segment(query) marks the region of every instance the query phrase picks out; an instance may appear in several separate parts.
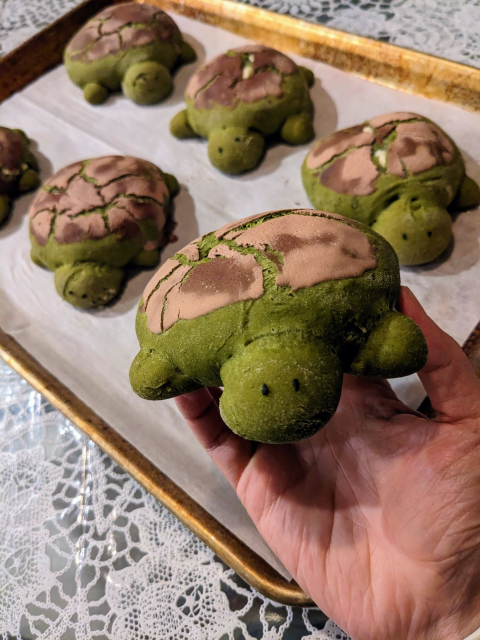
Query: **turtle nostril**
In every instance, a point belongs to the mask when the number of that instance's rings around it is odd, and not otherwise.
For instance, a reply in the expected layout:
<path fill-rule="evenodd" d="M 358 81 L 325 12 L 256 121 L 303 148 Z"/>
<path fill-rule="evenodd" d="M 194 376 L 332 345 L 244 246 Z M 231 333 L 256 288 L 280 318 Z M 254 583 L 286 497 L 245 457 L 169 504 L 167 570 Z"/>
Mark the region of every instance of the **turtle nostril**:
<path fill-rule="evenodd" d="M 428 237 L 432 237 L 432 231 L 428 231 L 427 233 Z"/>
<path fill-rule="evenodd" d="M 262 395 L 267 396 L 269 392 L 269 390 L 266 384 L 264 383 L 262 386 L 261 391 Z"/>
<path fill-rule="evenodd" d="M 403 233 L 402 236 L 403 240 L 407 240 L 408 238 L 407 234 Z"/>
<path fill-rule="evenodd" d="M 292 380 L 292 384 L 295 391 L 298 392 L 300 387 L 299 380 L 296 378 Z"/>
<path fill-rule="evenodd" d="M 223 152 L 223 148 L 219 148 L 218 150 L 221 155 Z"/>

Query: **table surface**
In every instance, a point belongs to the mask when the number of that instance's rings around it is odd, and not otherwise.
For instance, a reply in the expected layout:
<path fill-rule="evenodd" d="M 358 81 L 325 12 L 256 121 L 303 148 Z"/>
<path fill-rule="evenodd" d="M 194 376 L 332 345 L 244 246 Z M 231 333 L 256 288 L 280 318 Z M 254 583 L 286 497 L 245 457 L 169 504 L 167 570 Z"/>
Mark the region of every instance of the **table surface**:
<path fill-rule="evenodd" d="M 317 609 L 302 609 L 276 605 L 249 587 L 161 505 L 6 365 L 0 362 L 0 639 L 8 636 L 54 640 L 138 640 L 146 638 L 204 640 L 281 640 L 348 638 Z M 480 0 L 431 0 L 427 3 L 417 0 L 249 0 L 250 4 L 466 63 L 479 67 Z M 0 0 L 0 56 L 6 53 L 74 6 L 79 0 Z"/>

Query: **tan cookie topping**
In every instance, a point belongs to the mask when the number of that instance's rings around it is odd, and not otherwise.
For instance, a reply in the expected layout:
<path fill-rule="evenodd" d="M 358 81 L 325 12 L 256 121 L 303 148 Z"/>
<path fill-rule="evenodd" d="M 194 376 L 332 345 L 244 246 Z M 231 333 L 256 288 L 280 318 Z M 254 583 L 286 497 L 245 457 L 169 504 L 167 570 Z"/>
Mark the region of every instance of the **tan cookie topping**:
<path fill-rule="evenodd" d="M 30 209 L 30 229 L 38 244 L 44 246 L 52 235 L 58 244 L 76 243 L 86 240 L 98 240 L 113 232 L 122 239 L 142 237 L 141 222 L 153 221 L 158 229 L 159 241 L 145 241 L 145 249 L 157 248 L 167 216 L 166 205 L 169 200 L 169 193 L 161 172 L 156 166 L 146 161 L 124 156 L 109 156 L 87 161 L 75 163 L 63 169 L 49 179 L 37 195 Z"/>
<path fill-rule="evenodd" d="M 194 106 L 199 109 L 210 109 L 216 104 L 227 106 L 239 100 L 248 103 L 252 103 L 268 96 L 279 97 L 283 96 L 282 88 L 283 76 L 298 73 L 298 68 L 290 58 L 273 49 L 260 45 L 247 45 L 218 56 L 209 62 L 193 75 L 188 84 L 186 92 L 187 97 L 194 100 Z"/>
<path fill-rule="evenodd" d="M 67 53 L 72 61 L 80 61 L 86 63 L 101 59 L 108 55 L 117 55 L 136 47 L 146 45 L 155 41 L 166 42 L 179 52 L 182 38 L 179 30 L 174 21 L 165 13 L 158 8 L 147 4 L 128 3 L 109 6 L 89 21 L 80 29 L 67 46 Z"/>
<path fill-rule="evenodd" d="M 264 256 L 277 270 L 276 286 L 291 288 L 292 292 L 330 280 L 361 276 L 367 270 L 376 268 L 377 263 L 373 248 L 368 239 L 361 231 L 344 218 L 312 210 L 263 213 L 226 225 L 215 234 L 219 242 L 208 252 L 208 261 L 203 260 L 195 264 L 181 264 L 180 259 L 168 260 L 147 285 L 143 297 L 149 330 L 155 333 L 166 331 L 180 319 L 192 319 L 237 302 L 258 299 L 264 294 L 263 269 L 258 257 Z M 176 255 L 188 257 L 195 241 Z M 249 229 L 244 227 L 262 217 L 267 218 Z M 255 249 L 260 253 L 244 253 L 246 248 Z"/>
<path fill-rule="evenodd" d="M 454 148 L 451 142 L 438 126 L 416 114 L 404 112 L 397 112 L 376 117 L 364 124 L 337 132 L 322 141 L 311 150 L 306 160 L 306 167 L 317 172 L 321 184 L 335 192 L 351 196 L 360 196 L 369 195 L 375 192 L 379 175 L 385 173 L 402 178 L 420 173 L 435 166 L 448 164 L 453 160 Z"/>

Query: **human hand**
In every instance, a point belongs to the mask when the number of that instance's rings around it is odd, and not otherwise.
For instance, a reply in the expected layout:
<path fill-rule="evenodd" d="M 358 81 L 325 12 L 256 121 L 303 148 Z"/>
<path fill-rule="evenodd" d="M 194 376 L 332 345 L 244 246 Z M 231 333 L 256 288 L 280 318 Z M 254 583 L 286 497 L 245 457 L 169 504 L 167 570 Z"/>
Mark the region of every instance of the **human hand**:
<path fill-rule="evenodd" d="M 205 389 L 176 398 L 177 405 L 196 436 L 234 488 L 263 537 L 302 588 L 318 606 L 355 640 L 462 640 L 480 626 L 480 396 L 480 384 L 461 348 L 427 316 L 412 293 L 403 287 L 399 308 L 422 328 L 429 347 L 429 360 L 419 376 L 437 414 L 433 421 L 403 405 L 386 381 L 345 376 L 340 404 L 332 420 L 312 438 L 288 445 L 254 444 L 234 435 L 221 419 L 218 407 L 219 389 Z"/>

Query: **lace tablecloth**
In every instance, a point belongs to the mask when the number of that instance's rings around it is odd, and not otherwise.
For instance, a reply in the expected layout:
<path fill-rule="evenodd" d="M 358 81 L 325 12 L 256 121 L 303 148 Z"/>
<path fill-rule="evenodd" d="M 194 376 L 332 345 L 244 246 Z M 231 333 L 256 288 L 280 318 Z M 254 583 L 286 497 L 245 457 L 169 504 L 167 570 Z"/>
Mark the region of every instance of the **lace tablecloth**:
<path fill-rule="evenodd" d="M 480 67 L 480 0 L 239 0 L 253 5 L 359 35 L 366 36 L 453 60 L 462 63 Z M 11 49 L 60 15 L 78 4 L 80 0 L 0 0 L 0 55 Z"/>
<path fill-rule="evenodd" d="M 300 609 L 276 605 L 250 588 L 164 508 L 7 366 L 0 362 L 0 639 L 12 637 L 57 640 L 254 640 L 346 639 L 345 635 L 317 609 Z M 248 0 L 251 4 L 448 58 L 480 67 L 479 50 L 480 0 L 431 0 L 427 3 L 417 0 Z M 7 52 L 77 4 L 78 0 L 0 0 L 0 56 Z"/>

